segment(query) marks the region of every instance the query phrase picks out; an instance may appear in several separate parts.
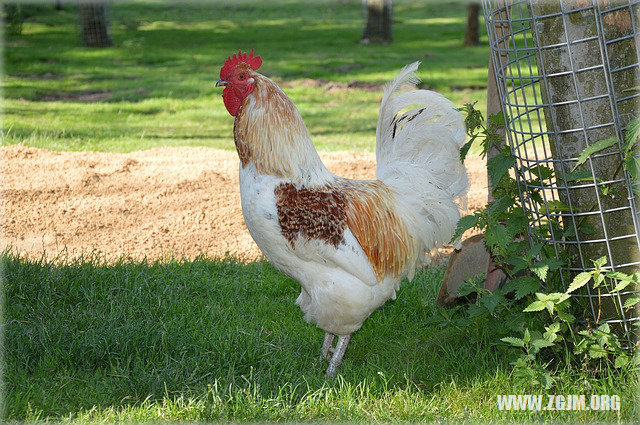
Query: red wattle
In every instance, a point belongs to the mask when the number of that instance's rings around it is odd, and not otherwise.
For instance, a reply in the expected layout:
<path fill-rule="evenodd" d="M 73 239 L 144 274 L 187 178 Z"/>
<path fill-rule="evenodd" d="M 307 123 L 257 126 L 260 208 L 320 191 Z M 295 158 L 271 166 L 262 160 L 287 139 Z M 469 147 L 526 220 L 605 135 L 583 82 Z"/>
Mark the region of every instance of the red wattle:
<path fill-rule="evenodd" d="M 222 95 L 224 104 L 230 115 L 235 117 L 238 113 L 244 99 L 240 95 L 236 90 L 229 86 L 227 86 L 223 91 Z"/>

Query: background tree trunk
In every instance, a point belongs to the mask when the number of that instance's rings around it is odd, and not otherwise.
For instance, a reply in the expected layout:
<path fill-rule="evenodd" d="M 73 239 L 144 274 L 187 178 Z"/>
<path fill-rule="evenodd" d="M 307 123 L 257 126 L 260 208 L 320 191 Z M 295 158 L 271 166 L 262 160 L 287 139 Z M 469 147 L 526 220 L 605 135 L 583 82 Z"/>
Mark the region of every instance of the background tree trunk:
<path fill-rule="evenodd" d="M 510 34 L 510 26 L 503 22 L 494 22 L 507 20 L 509 15 L 508 8 L 496 14 L 493 16 L 494 26 L 494 30 L 500 40 L 498 47 L 502 50 L 502 53 L 498 53 L 498 62 L 497 67 L 502 70 L 506 67 L 509 60 L 508 56 L 504 51 L 508 46 Z M 486 119 L 502 110 L 499 90 L 495 72 L 493 55 L 490 52 L 488 66 L 487 95 L 487 114 Z M 501 147 L 492 146 L 487 153 L 487 161 L 498 155 L 506 141 L 506 128 L 501 128 L 497 130 L 502 140 Z M 492 192 L 493 182 L 488 174 L 489 191 L 488 189 L 488 203 L 494 200 Z M 505 0 L 499 0 L 495 2 L 496 8 L 501 8 L 507 5 Z M 477 15 L 476 17 L 476 25 L 477 23 Z"/>
<path fill-rule="evenodd" d="M 502 111 L 500 97 L 495 72 L 493 55 L 489 53 L 487 89 L 487 108 L 486 119 Z M 484 288 L 493 291 L 499 287 L 505 276 L 501 270 L 496 268 L 492 257 L 490 257 L 489 263 L 486 272 L 486 278 Z M 487 162 L 499 154 L 506 141 L 506 128 L 498 128 L 497 131 L 501 138 L 500 147 L 494 146 L 489 149 L 486 158 Z M 495 30 L 499 37 L 503 39 L 508 35 L 510 30 L 509 26 L 501 23 L 495 23 Z M 487 172 L 488 190 L 488 197 L 487 201 L 491 202 L 495 200 L 492 191 L 493 183 L 490 175 Z M 499 57 L 499 62 L 498 67 L 502 69 L 508 61 L 507 55 L 501 54 Z M 469 29 L 472 12 L 470 3 L 469 8 L 469 14 L 467 26 L 467 34 L 465 38 L 465 45 L 468 45 L 467 41 L 469 34 Z M 476 4 L 475 16 L 476 34 L 478 30 L 478 15 L 479 5 Z M 504 12 L 496 15 L 496 18 L 505 19 L 508 13 Z M 504 49 L 506 41 L 500 42 L 500 47 Z M 503 4 L 501 0 L 496 2 L 496 6 L 502 6 Z"/>
<path fill-rule="evenodd" d="M 390 43 L 392 40 L 392 0 L 366 0 L 367 12 L 367 22 L 360 41 L 365 44 L 372 43 Z"/>
<path fill-rule="evenodd" d="M 107 16 L 107 8 L 106 1 L 100 0 L 80 0 L 78 4 L 78 9 L 83 40 L 84 45 L 90 47 L 109 47 L 113 44 L 108 31 L 109 22 Z"/>
<path fill-rule="evenodd" d="M 464 46 L 476 46 L 480 44 L 479 25 L 479 17 L 480 3 L 473 2 L 468 4 L 467 24 L 466 28 Z"/>

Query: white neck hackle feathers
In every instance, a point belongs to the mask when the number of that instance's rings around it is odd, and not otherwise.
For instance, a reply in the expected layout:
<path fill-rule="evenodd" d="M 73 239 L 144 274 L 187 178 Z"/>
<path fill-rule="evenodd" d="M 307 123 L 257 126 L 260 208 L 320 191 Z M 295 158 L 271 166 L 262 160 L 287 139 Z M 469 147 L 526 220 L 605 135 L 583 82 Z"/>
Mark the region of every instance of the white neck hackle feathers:
<path fill-rule="evenodd" d="M 314 186 L 321 185 L 332 179 L 332 175 L 323 164 L 313 144 L 309 133 L 299 112 L 293 103 L 279 87 L 267 77 L 254 72 L 253 77 L 256 81 L 255 88 L 245 101 L 235 121 L 235 135 L 238 151 L 244 166 L 251 161 L 260 173 L 288 179 L 299 185 Z"/>

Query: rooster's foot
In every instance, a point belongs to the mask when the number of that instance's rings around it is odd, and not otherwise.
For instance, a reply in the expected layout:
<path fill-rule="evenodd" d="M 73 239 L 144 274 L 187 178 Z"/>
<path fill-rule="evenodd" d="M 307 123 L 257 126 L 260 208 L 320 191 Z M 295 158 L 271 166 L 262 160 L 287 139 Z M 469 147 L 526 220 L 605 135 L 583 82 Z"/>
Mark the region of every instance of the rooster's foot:
<path fill-rule="evenodd" d="M 333 344 L 335 336 L 335 335 L 328 332 L 326 332 L 325 335 L 322 350 L 323 357 L 330 361 L 335 351 Z"/>
<path fill-rule="evenodd" d="M 339 336 L 334 352 L 329 362 L 329 366 L 326 372 L 326 377 L 331 378 L 335 377 L 337 370 L 341 363 L 347 347 L 351 337 L 351 334 L 344 336 Z M 325 337 L 325 342 L 327 341 L 327 337 Z"/>

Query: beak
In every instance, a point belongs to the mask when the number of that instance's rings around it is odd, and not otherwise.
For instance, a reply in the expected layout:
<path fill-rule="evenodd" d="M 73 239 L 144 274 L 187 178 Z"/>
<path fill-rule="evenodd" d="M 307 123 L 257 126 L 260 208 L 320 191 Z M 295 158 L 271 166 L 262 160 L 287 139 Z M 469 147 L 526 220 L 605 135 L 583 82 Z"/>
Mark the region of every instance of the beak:
<path fill-rule="evenodd" d="M 217 81 L 215 87 L 226 86 L 228 83 L 229 82 L 225 80 L 221 80 L 221 79 Z"/>

